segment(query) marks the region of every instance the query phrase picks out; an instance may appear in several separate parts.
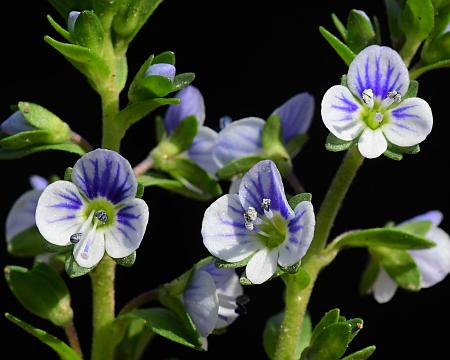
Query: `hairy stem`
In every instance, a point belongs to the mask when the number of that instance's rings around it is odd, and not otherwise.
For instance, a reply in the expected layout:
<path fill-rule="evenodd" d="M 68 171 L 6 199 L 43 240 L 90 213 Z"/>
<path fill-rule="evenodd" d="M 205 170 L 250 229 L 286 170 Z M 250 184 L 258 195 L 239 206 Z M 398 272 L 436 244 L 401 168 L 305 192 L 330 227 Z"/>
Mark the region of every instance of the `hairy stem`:
<path fill-rule="evenodd" d="M 108 360 L 113 358 L 114 346 L 112 346 L 111 333 L 112 324 L 115 318 L 115 307 L 114 284 L 116 263 L 106 254 L 95 269 L 90 272 L 92 284 L 93 296 L 93 338 L 91 360 Z"/>
<path fill-rule="evenodd" d="M 73 321 L 70 322 L 70 323 L 65 326 L 64 325 L 64 329 L 65 333 L 70 345 L 75 352 L 82 358 L 83 357 L 81 347 L 79 341 L 78 334 Z"/>
<path fill-rule="evenodd" d="M 154 164 L 154 162 L 153 158 L 149 156 L 149 157 L 146 158 L 134 167 L 134 172 L 136 176 L 139 176 L 143 174 L 152 168 Z"/>
<path fill-rule="evenodd" d="M 287 177 L 286 178 L 294 191 L 297 194 L 305 192 L 304 186 L 302 185 L 300 181 L 296 175 L 293 170 L 287 175 Z"/>
<path fill-rule="evenodd" d="M 363 162 L 363 158 L 355 147 L 348 151 L 336 174 L 324 199 L 317 217 L 315 233 L 313 241 L 308 252 L 302 261 L 302 265 L 310 277 L 310 282 L 306 288 L 301 287 L 298 280 L 295 275 L 288 275 L 286 280 L 285 315 L 280 330 L 275 356 L 275 360 L 291 360 L 295 359 L 295 351 L 300 333 L 301 325 L 303 321 L 311 293 L 320 270 L 331 262 L 336 255 L 335 251 L 330 253 L 323 250 L 328 238 L 335 219 L 351 184 L 358 170 Z"/>
<path fill-rule="evenodd" d="M 159 294 L 159 289 L 153 289 L 143 293 L 132 299 L 123 307 L 119 314 L 122 315 L 145 304 L 158 300 Z"/>
<path fill-rule="evenodd" d="M 87 152 L 89 152 L 93 150 L 93 148 L 92 146 L 87 140 L 77 133 L 73 131 L 71 131 L 71 141 L 76 144 L 80 146 L 81 148 Z"/>

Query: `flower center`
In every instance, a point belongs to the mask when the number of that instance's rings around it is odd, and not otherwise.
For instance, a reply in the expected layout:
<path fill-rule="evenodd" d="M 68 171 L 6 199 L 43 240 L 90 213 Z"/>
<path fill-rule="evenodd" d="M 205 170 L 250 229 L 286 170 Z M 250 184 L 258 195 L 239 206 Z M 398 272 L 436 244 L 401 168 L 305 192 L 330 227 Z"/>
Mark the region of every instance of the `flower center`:
<path fill-rule="evenodd" d="M 97 219 L 99 223 L 98 226 L 99 227 L 107 226 L 113 224 L 116 216 L 116 209 L 114 205 L 109 201 L 103 198 L 100 198 L 90 201 L 84 212 L 85 219 L 86 217 L 87 219 L 93 210 L 94 213 L 93 223 Z"/>
<path fill-rule="evenodd" d="M 264 211 L 264 215 L 258 217 L 258 213 L 254 207 L 248 207 L 244 214 L 245 226 L 247 230 L 256 232 L 259 240 L 262 241 L 267 248 L 272 249 L 277 247 L 285 241 L 287 230 L 286 220 L 277 212 L 273 212 L 270 208 L 271 200 L 267 198 L 264 198 L 261 203 L 261 207 Z"/>

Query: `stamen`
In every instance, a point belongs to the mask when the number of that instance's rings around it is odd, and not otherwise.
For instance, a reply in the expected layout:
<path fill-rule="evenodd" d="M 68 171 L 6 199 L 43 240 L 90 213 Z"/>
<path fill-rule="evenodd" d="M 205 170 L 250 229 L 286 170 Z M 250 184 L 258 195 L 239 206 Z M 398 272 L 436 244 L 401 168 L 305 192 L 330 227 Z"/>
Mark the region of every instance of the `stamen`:
<path fill-rule="evenodd" d="M 70 236 L 70 241 L 72 244 L 76 244 L 80 241 L 82 237 L 82 233 L 80 232 L 73 234 Z"/>
<path fill-rule="evenodd" d="M 383 121 L 383 117 L 384 117 L 382 113 L 378 112 L 375 115 L 375 120 L 379 123 L 381 123 Z"/>
<path fill-rule="evenodd" d="M 235 313 L 237 313 L 239 315 L 246 315 L 247 313 L 247 309 L 245 305 L 247 305 L 250 301 L 250 299 L 248 295 L 242 294 L 244 295 L 241 295 L 236 298 L 236 302 L 237 308 L 235 309 Z"/>
<path fill-rule="evenodd" d="M 388 98 L 393 99 L 395 103 L 400 103 L 402 99 L 401 94 L 399 93 L 395 90 L 388 92 Z"/>
<path fill-rule="evenodd" d="M 373 90 L 371 89 L 365 89 L 362 93 L 362 98 L 365 103 L 369 108 L 373 108 L 374 104 L 374 97 Z"/>
<path fill-rule="evenodd" d="M 271 201 L 272 200 L 268 198 L 264 198 L 261 205 L 262 207 L 265 211 L 269 211 L 270 209 Z"/>
<path fill-rule="evenodd" d="M 255 208 L 253 207 L 248 207 L 244 214 L 245 226 L 247 230 L 252 230 L 254 229 L 254 225 L 253 223 L 257 218 L 257 212 Z"/>
<path fill-rule="evenodd" d="M 95 216 L 104 226 L 108 220 L 108 217 L 105 211 L 103 210 L 99 210 L 95 212 Z"/>

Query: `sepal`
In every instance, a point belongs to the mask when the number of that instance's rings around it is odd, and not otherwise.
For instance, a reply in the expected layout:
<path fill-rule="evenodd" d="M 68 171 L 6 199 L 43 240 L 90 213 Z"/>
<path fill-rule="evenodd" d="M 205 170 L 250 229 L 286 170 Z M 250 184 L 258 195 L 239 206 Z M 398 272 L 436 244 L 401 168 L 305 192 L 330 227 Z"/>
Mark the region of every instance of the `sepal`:
<path fill-rule="evenodd" d="M 347 20 L 347 31 L 346 42 L 350 49 L 356 54 L 368 46 L 376 43 L 376 35 L 375 30 L 372 23 L 370 19 L 363 11 L 359 10 L 352 9 L 349 14 Z"/>
<path fill-rule="evenodd" d="M 112 258 L 116 263 L 117 264 L 126 267 L 130 267 L 134 265 L 136 258 L 136 251 L 133 252 L 133 253 L 125 257 L 121 258 Z"/>
<path fill-rule="evenodd" d="M 95 268 L 94 267 L 90 268 L 86 268 L 82 267 L 76 262 L 72 252 L 70 252 L 66 254 L 65 265 L 65 270 L 69 277 L 73 278 L 85 275 Z"/>
<path fill-rule="evenodd" d="M 72 41 L 95 52 L 97 54 L 101 56 L 103 50 L 104 42 L 104 38 L 105 34 L 101 23 L 94 11 L 85 10 L 80 12 L 75 21 L 73 25 L 73 31 L 70 33 Z"/>
<path fill-rule="evenodd" d="M 355 54 L 349 47 L 323 27 L 319 27 L 319 30 L 321 34 L 327 41 L 330 45 L 332 47 L 345 63 L 346 65 L 350 65 L 351 61 L 352 62 L 356 55 Z"/>
<path fill-rule="evenodd" d="M 241 175 L 245 173 L 252 167 L 257 163 L 265 159 L 263 156 L 249 156 L 234 160 L 230 162 L 224 166 L 217 172 L 217 176 L 221 179 L 230 179 L 234 176 Z"/>
<path fill-rule="evenodd" d="M 64 326 L 71 322 L 73 317 L 73 312 L 70 303 L 70 296 L 68 288 L 58 273 L 45 263 L 37 262 L 31 270 L 18 266 L 6 266 L 5 273 L 6 280 L 10 289 L 22 305 L 30 312 L 40 317 L 48 320 L 58 326 Z"/>
<path fill-rule="evenodd" d="M 356 141 L 349 141 L 341 140 L 331 133 L 330 132 L 326 139 L 325 148 L 329 151 L 334 152 L 338 152 L 345 151 L 352 147 L 352 146 L 356 145 Z"/>

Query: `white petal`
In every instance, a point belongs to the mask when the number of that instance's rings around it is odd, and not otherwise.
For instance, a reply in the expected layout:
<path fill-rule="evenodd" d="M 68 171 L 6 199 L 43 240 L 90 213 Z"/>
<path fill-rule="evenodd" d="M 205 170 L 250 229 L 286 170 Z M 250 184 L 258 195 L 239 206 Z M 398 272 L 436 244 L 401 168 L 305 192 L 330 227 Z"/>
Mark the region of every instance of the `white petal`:
<path fill-rule="evenodd" d="M 421 287 L 424 288 L 431 287 L 444 279 L 450 272 L 450 238 L 448 234 L 440 228 L 432 228 L 427 235 L 428 239 L 436 243 L 436 246 L 432 248 L 420 250 L 411 250 L 409 253 L 414 259 L 421 273 Z"/>
<path fill-rule="evenodd" d="M 238 177 L 240 176 L 232 178 L 228 192 L 230 194 L 238 194 L 239 192 L 240 185 L 242 180 L 242 177 Z"/>
<path fill-rule="evenodd" d="M 229 325 L 239 316 L 235 311 L 237 307 L 236 302 L 237 297 L 243 294 L 243 288 L 239 281 L 238 276 L 234 273 L 227 283 L 222 286 L 217 288 L 218 300 L 219 300 L 218 319 L 215 328 L 217 329 L 225 327 Z"/>
<path fill-rule="evenodd" d="M 259 155 L 262 151 L 261 133 L 266 121 L 259 118 L 253 117 L 249 117 L 240 120 L 234 121 L 219 132 L 214 151 L 214 156 L 218 164 L 222 166 L 238 158 L 255 155 Z"/>
<path fill-rule="evenodd" d="M 230 195 L 225 195 L 216 200 L 205 212 L 202 224 L 202 230 L 203 242 L 205 246 L 211 254 L 223 260 L 230 262 L 235 262 L 243 260 L 259 249 L 263 248 L 263 244 L 258 240 L 253 232 L 246 229 L 244 217 L 244 210 L 239 200 L 239 196 L 235 194 Z"/>
<path fill-rule="evenodd" d="M 284 243 L 279 248 L 279 253 L 278 264 L 284 267 L 292 265 L 298 262 L 306 253 L 313 239 L 315 226 L 315 217 L 312 204 L 308 201 L 303 201 L 296 206 L 295 210 L 295 217 L 289 222 L 288 229 L 289 232 Z"/>
<path fill-rule="evenodd" d="M 398 285 L 393 281 L 382 267 L 380 267 L 379 273 L 377 278 L 372 288 L 375 300 L 379 303 L 385 303 L 392 299 L 397 289 Z"/>
<path fill-rule="evenodd" d="M 17 201 L 14 204 L 9 213 L 6 220 L 6 241 L 8 242 L 12 240 L 15 236 L 24 231 L 30 228 L 36 224 L 35 220 L 35 216 L 37 204 L 42 191 L 38 190 L 30 190 L 21 195 Z"/>
<path fill-rule="evenodd" d="M 217 132 L 205 126 L 201 126 L 198 130 L 197 134 L 193 142 L 187 152 L 189 157 L 193 161 L 207 172 L 211 174 L 215 174 L 219 168 L 219 166 L 216 161 L 213 155 L 214 147 L 218 136 Z"/>
<path fill-rule="evenodd" d="M 85 206 L 84 200 L 79 193 L 77 188 L 73 183 L 66 181 L 56 181 L 48 186 L 43 192 L 38 202 L 36 210 L 36 224 L 43 237 L 49 242 L 61 246 L 70 244 L 70 236 L 78 232 L 85 220 L 83 213 Z"/>
<path fill-rule="evenodd" d="M 382 127 L 384 133 L 387 139 L 393 144 L 404 147 L 418 144 L 424 140 L 432 130 L 433 122 L 433 117 L 431 109 L 427 102 L 425 100 L 418 98 L 407 98 L 400 105 L 389 111 L 389 115 L 390 121 Z"/>
<path fill-rule="evenodd" d="M 149 213 L 148 207 L 144 200 L 140 199 L 134 199 L 124 204 L 124 207 L 118 210 L 115 224 L 105 229 L 105 241 L 106 251 L 112 258 L 120 258 L 125 257 L 131 254 L 139 247 L 144 235 L 148 221 Z"/>
<path fill-rule="evenodd" d="M 278 253 L 277 249 L 270 250 L 266 248 L 260 250 L 254 255 L 252 257 L 246 267 L 246 271 L 245 272 L 248 279 L 254 284 L 260 284 L 268 280 L 275 272 L 277 267 Z"/>
<path fill-rule="evenodd" d="M 384 153 L 387 149 L 388 144 L 385 138 L 381 129 L 371 130 L 373 129 L 366 128 L 359 138 L 358 143 L 358 148 L 361 154 L 362 155 L 367 158 L 374 158 L 378 157 Z"/>
<path fill-rule="evenodd" d="M 99 230 L 94 227 L 82 237 L 81 241 L 74 246 L 73 253 L 75 260 L 79 266 L 86 268 L 90 268 L 95 266 L 103 258 L 105 251 L 105 235 L 103 231 Z"/>
<path fill-rule="evenodd" d="M 355 96 L 360 97 L 363 91 L 367 89 L 371 89 L 375 97 L 381 100 L 387 97 L 388 93 L 392 91 L 397 91 L 403 96 L 406 92 L 409 86 L 409 73 L 407 68 L 399 54 L 393 49 L 384 46 L 372 45 L 361 51 L 350 64 L 347 78 L 348 86 L 351 91 Z"/>
<path fill-rule="evenodd" d="M 362 108 L 362 106 L 354 97 L 346 87 L 339 85 L 335 85 L 326 92 L 322 100 L 321 109 L 322 120 L 329 131 L 338 138 L 342 140 L 349 141 L 358 137 L 365 127 L 365 124 L 362 122 L 360 113 Z"/>
<path fill-rule="evenodd" d="M 214 330 L 218 315 L 219 304 L 214 281 L 209 274 L 203 271 L 194 271 L 191 281 L 183 295 L 183 299 L 186 309 L 197 328 L 198 332 L 204 337 L 206 337 Z"/>

